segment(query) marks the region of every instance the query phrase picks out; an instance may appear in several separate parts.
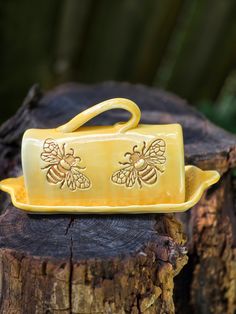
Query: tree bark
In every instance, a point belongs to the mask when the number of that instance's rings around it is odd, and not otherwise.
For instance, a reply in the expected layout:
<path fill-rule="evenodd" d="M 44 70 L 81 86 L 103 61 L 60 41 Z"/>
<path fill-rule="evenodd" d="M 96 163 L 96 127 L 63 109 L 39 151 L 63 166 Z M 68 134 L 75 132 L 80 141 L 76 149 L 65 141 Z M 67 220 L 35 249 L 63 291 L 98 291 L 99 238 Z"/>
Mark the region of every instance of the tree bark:
<path fill-rule="evenodd" d="M 170 313 L 174 313 L 173 290 L 173 280 L 187 261 L 184 234 L 179 220 L 181 220 L 188 236 L 189 257 L 190 261 L 177 278 L 175 290 L 175 301 L 177 312 L 187 314 L 191 310 L 197 313 L 233 313 L 235 306 L 235 256 L 233 227 L 235 222 L 235 213 L 233 205 L 233 187 L 230 169 L 236 165 L 236 141 L 234 136 L 216 127 L 176 96 L 151 88 L 123 83 L 105 83 L 90 86 L 71 84 L 64 85 L 43 96 L 36 85 L 31 89 L 23 105 L 16 114 L 0 128 L 0 147 L 1 165 L 0 174 L 2 178 L 21 174 L 20 153 L 21 138 L 25 129 L 33 127 L 40 128 L 55 127 L 65 122 L 86 107 L 103 100 L 114 97 L 126 97 L 136 101 L 143 111 L 142 121 L 148 123 L 181 123 L 184 130 L 186 163 L 195 164 L 205 169 L 216 169 L 222 173 L 221 181 L 207 192 L 198 205 L 189 211 L 175 217 L 171 214 L 133 215 L 28 215 L 9 204 L 9 200 L 4 193 L 2 199 L 3 212 L 0 218 L 1 296 L 0 305 L 0 313 Z M 112 111 L 96 118 L 93 124 L 110 124 L 124 119 L 127 115 L 121 111 Z"/>

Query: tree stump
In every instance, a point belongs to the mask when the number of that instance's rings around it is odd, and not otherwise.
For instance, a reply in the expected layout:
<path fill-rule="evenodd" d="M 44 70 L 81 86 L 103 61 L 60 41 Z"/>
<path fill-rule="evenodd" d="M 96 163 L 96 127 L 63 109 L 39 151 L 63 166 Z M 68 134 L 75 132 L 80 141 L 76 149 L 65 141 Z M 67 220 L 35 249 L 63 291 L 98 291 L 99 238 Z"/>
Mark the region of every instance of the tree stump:
<path fill-rule="evenodd" d="M 155 89 L 123 83 L 104 83 L 90 86 L 71 84 L 64 85 L 43 96 L 37 86 L 32 88 L 18 112 L 0 128 L 1 178 L 21 175 L 20 148 L 22 133 L 28 128 L 50 128 L 64 123 L 86 107 L 103 100 L 115 97 L 126 97 L 136 101 L 143 111 L 142 123 L 182 123 L 184 130 L 186 163 L 197 165 L 205 169 L 217 169 L 223 174 L 221 181 L 207 192 L 199 204 L 186 213 L 179 214 L 177 218 L 170 214 L 122 215 L 28 215 L 12 206 L 5 194 L 1 194 L 3 212 L 0 218 L 0 248 L 1 268 L 0 288 L 1 294 L 0 313 L 121 313 L 174 313 L 173 292 L 173 280 L 187 261 L 184 239 L 180 218 L 188 235 L 188 244 L 190 252 L 190 262 L 177 278 L 175 292 L 176 308 L 179 313 L 187 313 L 191 310 L 197 313 L 232 313 L 235 305 L 234 284 L 235 277 L 234 268 L 235 261 L 233 235 L 235 212 L 233 208 L 233 188 L 230 170 L 236 165 L 236 138 L 213 125 L 177 97 Z M 126 118 L 126 113 L 122 111 L 110 111 L 92 120 L 92 124 L 110 124 Z"/>

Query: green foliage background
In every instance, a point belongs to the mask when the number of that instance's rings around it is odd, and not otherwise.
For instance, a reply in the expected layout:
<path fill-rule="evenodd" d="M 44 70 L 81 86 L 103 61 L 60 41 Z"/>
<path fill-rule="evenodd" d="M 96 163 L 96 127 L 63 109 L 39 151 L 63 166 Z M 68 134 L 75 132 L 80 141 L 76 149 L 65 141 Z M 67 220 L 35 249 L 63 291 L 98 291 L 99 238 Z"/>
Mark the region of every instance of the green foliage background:
<path fill-rule="evenodd" d="M 32 84 L 38 82 L 46 90 L 60 83 L 73 80 L 86 83 L 92 83 L 107 80 L 116 80 L 147 84 L 169 90 L 188 100 L 192 105 L 196 106 L 213 121 L 231 131 L 236 132 L 236 73 L 235 69 L 236 59 L 236 1 L 232 0 L 87 0 L 52 0 L 48 1 L 10 0 L 6 1 L 0 0 L 0 81 L 1 121 L 12 115 L 21 103 L 27 91 Z"/>

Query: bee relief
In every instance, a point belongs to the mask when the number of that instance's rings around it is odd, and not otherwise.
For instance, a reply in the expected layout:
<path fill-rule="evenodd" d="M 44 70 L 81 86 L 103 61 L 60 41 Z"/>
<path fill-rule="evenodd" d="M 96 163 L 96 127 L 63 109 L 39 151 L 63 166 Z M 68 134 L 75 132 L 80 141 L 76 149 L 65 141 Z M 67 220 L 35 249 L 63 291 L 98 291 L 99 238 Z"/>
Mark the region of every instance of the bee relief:
<path fill-rule="evenodd" d="M 73 148 L 70 148 L 67 152 L 65 149 L 65 143 L 63 143 L 61 147 L 57 144 L 55 140 L 49 138 L 44 141 L 43 147 L 43 151 L 41 154 L 41 159 L 45 162 L 49 164 L 43 168 L 43 170 L 47 169 L 46 176 L 47 181 L 52 184 L 60 184 L 61 190 L 64 186 L 66 184 L 69 189 L 73 191 L 80 189 L 88 189 L 91 185 L 89 178 L 80 171 L 86 169 L 78 165 L 81 160 L 80 156 L 75 156 Z"/>
<path fill-rule="evenodd" d="M 132 153 L 128 152 L 124 153 L 124 157 L 129 156 L 128 161 L 126 162 L 119 162 L 123 167 L 117 171 L 113 173 L 111 179 L 114 183 L 118 184 L 123 185 L 128 188 L 131 188 L 135 185 L 136 181 L 140 188 L 142 189 L 143 183 L 147 185 L 152 185 L 156 183 L 158 178 L 160 174 L 164 172 L 164 165 L 166 161 L 165 153 L 166 147 L 165 141 L 162 139 L 157 139 L 148 146 L 144 140 L 142 150 L 137 150 L 137 145 L 133 146 Z"/>

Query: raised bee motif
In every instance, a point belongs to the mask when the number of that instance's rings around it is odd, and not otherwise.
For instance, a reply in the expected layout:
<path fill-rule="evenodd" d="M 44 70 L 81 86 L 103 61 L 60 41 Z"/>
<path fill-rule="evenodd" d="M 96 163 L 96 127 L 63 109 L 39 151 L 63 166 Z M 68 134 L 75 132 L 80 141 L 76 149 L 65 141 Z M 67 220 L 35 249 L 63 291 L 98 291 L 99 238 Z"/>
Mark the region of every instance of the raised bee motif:
<path fill-rule="evenodd" d="M 91 185 L 89 178 L 84 175 L 80 170 L 86 169 L 78 165 L 82 158 L 74 155 L 74 151 L 71 147 L 66 153 L 65 148 L 65 143 L 63 143 L 61 149 L 55 140 L 49 138 L 45 140 L 43 147 L 43 151 L 41 154 L 41 159 L 49 164 L 41 169 L 47 169 L 46 177 L 48 182 L 52 184 L 56 184 L 60 183 L 61 190 L 65 184 L 65 183 L 70 190 L 74 191 L 77 189 L 88 189 Z"/>
<path fill-rule="evenodd" d="M 117 184 L 124 185 L 128 188 L 133 187 L 136 181 L 141 189 L 142 188 L 142 184 L 151 185 L 155 184 L 157 180 L 159 175 L 164 172 L 164 165 L 166 161 L 165 153 L 166 147 L 165 141 L 161 139 L 155 139 L 148 147 L 144 140 L 141 151 L 137 150 L 137 145 L 133 146 L 133 153 L 128 152 L 123 156 L 129 156 L 129 162 L 118 162 L 124 167 L 113 173 L 111 180 Z"/>

